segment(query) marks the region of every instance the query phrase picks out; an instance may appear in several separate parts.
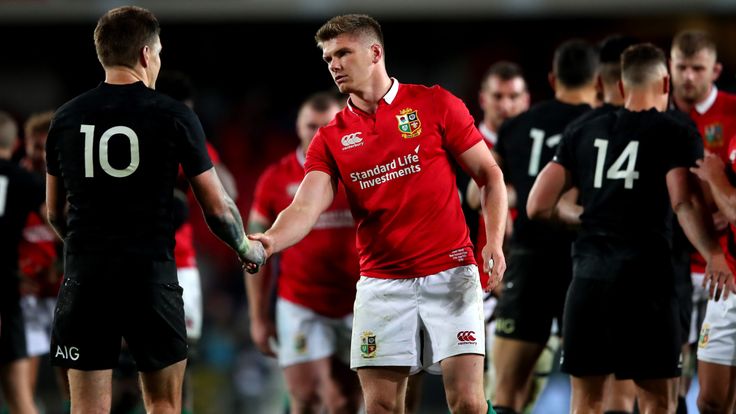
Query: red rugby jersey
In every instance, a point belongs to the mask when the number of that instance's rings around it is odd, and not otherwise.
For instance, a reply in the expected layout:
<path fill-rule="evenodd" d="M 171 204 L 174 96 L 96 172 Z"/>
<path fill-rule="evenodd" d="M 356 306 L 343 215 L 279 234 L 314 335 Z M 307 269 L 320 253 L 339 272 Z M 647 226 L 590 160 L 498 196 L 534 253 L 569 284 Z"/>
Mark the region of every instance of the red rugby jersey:
<path fill-rule="evenodd" d="M 457 266 L 474 264 L 473 249 L 460 204 L 451 157 L 457 157 L 482 140 L 472 118 L 463 102 L 439 86 L 427 87 L 419 85 L 400 84 L 394 79 L 391 88 L 380 102 L 375 114 L 366 113 L 350 104 L 316 134 L 307 154 L 306 172 L 320 171 L 339 178 L 345 185 L 352 212 L 358 224 L 357 235 L 361 274 L 369 277 L 386 278 L 407 278 L 431 275 Z"/>
<path fill-rule="evenodd" d="M 736 95 L 718 91 L 714 85 L 707 99 L 693 107 L 689 114 L 691 118 L 695 122 L 703 140 L 705 151 L 719 155 L 726 165 L 730 165 L 729 154 L 729 146 L 732 141 L 732 137 L 736 136 Z M 692 256 L 691 269 L 692 273 L 703 273 L 705 269 L 705 259 L 696 251 Z M 720 234 L 719 240 L 724 249 L 728 242 L 728 236 L 725 231 Z"/>
<path fill-rule="evenodd" d="M 301 241 L 281 253 L 279 264 L 278 295 L 282 298 L 309 308 L 322 315 L 330 317 L 341 317 L 351 313 L 355 296 L 355 285 L 360 276 L 357 251 L 355 246 L 356 234 L 355 224 L 350 211 L 344 188 L 340 185 L 331 206 L 321 215 L 310 233 Z M 252 208 L 272 222 L 276 219 L 277 215 L 291 203 L 304 176 L 304 160 L 302 154 L 297 151 L 267 168 L 258 180 Z"/>
<path fill-rule="evenodd" d="M 60 242 L 55 233 L 38 214 L 34 212 L 28 215 L 24 229 L 22 239 L 18 247 L 19 269 L 21 276 L 34 280 L 40 289 L 38 293 L 38 297 L 57 297 L 62 277 L 49 277 L 56 271 L 52 269 L 58 258 L 56 245 Z"/>

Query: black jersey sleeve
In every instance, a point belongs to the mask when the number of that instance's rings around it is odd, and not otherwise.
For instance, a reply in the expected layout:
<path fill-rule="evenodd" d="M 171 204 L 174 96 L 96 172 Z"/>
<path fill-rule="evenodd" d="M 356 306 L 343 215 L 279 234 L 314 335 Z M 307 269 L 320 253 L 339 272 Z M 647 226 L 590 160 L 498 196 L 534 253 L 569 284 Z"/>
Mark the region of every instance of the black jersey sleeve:
<path fill-rule="evenodd" d="M 578 128 L 572 128 L 566 130 L 563 134 L 552 161 L 557 163 L 569 170 L 574 170 L 575 161 L 574 147 L 575 149 L 574 140 L 575 132 Z"/>
<path fill-rule="evenodd" d="M 669 169 L 684 167 L 688 168 L 694 166 L 696 160 L 703 157 L 704 151 L 703 143 L 697 130 L 690 128 L 685 125 L 676 125 L 673 129 L 673 134 L 677 136 L 672 140 L 673 144 L 671 147 L 669 160 L 670 160 Z"/>
<path fill-rule="evenodd" d="M 187 177 L 194 177 L 213 167 L 206 148 L 205 137 L 204 131 L 198 118 L 192 110 L 188 110 L 177 115 L 176 126 L 179 130 L 181 139 L 178 142 L 179 158 L 183 169 Z"/>
<path fill-rule="evenodd" d="M 58 177 L 61 176 L 61 171 L 59 162 L 58 141 L 59 132 L 55 125 L 54 121 L 52 120 L 45 146 L 46 156 L 46 165 L 48 174 Z"/>

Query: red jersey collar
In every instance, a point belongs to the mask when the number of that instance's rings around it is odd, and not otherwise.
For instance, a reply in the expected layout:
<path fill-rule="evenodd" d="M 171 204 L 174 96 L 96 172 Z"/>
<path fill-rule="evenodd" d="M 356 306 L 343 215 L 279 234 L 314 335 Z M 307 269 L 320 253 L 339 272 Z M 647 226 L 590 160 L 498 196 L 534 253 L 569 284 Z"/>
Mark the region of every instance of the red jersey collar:
<path fill-rule="evenodd" d="M 713 84 L 710 92 L 707 98 L 703 101 L 699 103 L 695 104 L 694 109 L 698 114 L 702 115 L 706 112 L 712 107 L 716 100 L 718 92 L 718 90 L 715 84 Z"/>
<path fill-rule="evenodd" d="M 390 105 L 395 99 L 398 93 L 400 82 L 395 78 L 391 77 L 392 83 L 391 87 L 383 97 L 382 100 Z M 347 106 L 349 110 L 353 113 L 357 115 L 367 115 L 364 111 L 359 108 L 352 105 L 350 97 L 347 101 Z"/>

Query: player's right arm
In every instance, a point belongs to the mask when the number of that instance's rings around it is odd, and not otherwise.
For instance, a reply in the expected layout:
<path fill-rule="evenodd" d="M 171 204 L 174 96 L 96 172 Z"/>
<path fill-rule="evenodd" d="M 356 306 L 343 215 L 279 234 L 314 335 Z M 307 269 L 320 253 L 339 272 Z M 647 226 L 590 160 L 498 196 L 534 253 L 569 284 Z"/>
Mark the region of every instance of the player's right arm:
<path fill-rule="evenodd" d="M 538 175 L 533 185 L 528 198 L 526 208 L 528 217 L 533 220 L 540 219 L 546 219 L 548 220 L 559 219 L 566 222 L 571 222 L 575 220 L 579 220 L 579 211 L 563 208 L 566 203 L 560 203 L 562 196 L 572 188 L 572 181 L 570 171 L 562 165 L 556 162 L 549 162 Z"/>
<path fill-rule="evenodd" d="M 721 214 L 723 214 L 730 223 L 736 224 L 736 189 L 731 185 L 725 172 L 726 167 L 718 155 L 709 154 L 702 159 L 696 161 L 697 166 L 689 169 L 707 184 L 711 196 Z"/>
<path fill-rule="evenodd" d="M 253 240 L 260 241 L 265 249 L 267 258 L 297 243 L 308 234 L 318 219 L 321 213 L 327 209 L 333 201 L 336 189 L 336 182 L 328 173 L 314 169 L 306 174 L 291 204 L 280 213 L 270 229 L 263 233 L 248 235 Z"/>
<path fill-rule="evenodd" d="M 261 244 L 250 242 L 246 237 L 241 216 L 234 202 L 226 192 L 214 169 L 211 168 L 189 179 L 194 194 L 201 207 L 210 230 L 214 234 L 237 252 L 239 257 L 246 265 L 246 270 L 252 273 L 265 263 L 265 253 Z"/>
<path fill-rule="evenodd" d="M 46 173 L 46 200 L 48 221 L 54 230 L 63 241 L 66 236 L 66 219 L 65 215 L 66 201 L 66 191 L 62 179 L 53 175 Z"/>
<path fill-rule="evenodd" d="M 271 280 L 269 271 L 266 267 L 262 267 L 259 271 L 251 276 L 244 276 L 248 301 L 250 321 L 250 331 L 253 342 L 256 346 L 264 355 L 271 356 L 277 356 L 269 343 L 270 338 L 276 338 L 276 330 L 269 311 L 269 302 L 271 287 Z M 248 220 L 248 233 L 261 233 L 265 231 L 273 224 L 269 219 L 255 209 L 251 209 Z"/>
<path fill-rule="evenodd" d="M 684 232 L 693 245 L 707 261 L 706 272 L 703 283 L 704 287 L 709 286 L 709 297 L 719 300 L 722 291 L 725 299 L 731 292 L 736 292 L 732 275 L 726 262 L 725 256 L 717 240 L 712 221 L 704 200 L 700 187 L 695 180 L 695 176 L 688 173 L 688 169 L 684 167 L 672 168 L 667 174 L 666 181 L 672 207 Z"/>

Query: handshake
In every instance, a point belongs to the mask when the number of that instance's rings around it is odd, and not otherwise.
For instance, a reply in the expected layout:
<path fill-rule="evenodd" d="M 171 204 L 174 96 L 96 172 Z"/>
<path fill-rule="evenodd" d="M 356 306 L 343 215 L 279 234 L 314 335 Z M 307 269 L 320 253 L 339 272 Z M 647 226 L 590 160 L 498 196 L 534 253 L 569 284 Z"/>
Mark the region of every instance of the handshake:
<path fill-rule="evenodd" d="M 259 271 L 260 267 L 264 265 L 268 257 L 266 250 L 261 242 L 257 240 L 250 240 L 246 237 L 242 244 L 243 248 L 239 249 L 238 253 L 244 270 L 251 274 L 257 273 Z"/>

